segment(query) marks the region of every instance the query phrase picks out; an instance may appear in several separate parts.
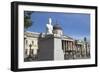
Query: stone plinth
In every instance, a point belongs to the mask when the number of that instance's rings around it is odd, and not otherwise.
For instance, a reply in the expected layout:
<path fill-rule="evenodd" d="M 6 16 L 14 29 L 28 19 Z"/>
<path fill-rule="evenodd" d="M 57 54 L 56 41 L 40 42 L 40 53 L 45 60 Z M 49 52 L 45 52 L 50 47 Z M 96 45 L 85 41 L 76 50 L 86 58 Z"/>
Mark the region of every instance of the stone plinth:
<path fill-rule="evenodd" d="M 40 37 L 38 43 L 39 47 L 38 45 L 39 48 L 38 55 L 38 60 L 41 61 L 54 60 L 54 46 L 53 37 L 51 35 L 43 38 Z"/>
<path fill-rule="evenodd" d="M 62 49 L 62 41 L 60 37 L 56 37 L 52 38 L 54 39 L 54 60 L 64 60 L 64 53 Z"/>
<path fill-rule="evenodd" d="M 55 37 L 52 35 L 47 35 L 46 37 L 42 38 L 40 36 L 38 44 L 39 46 L 38 56 L 38 60 L 40 61 L 44 60 L 42 61 L 49 60 L 64 60 L 64 54 L 62 49 L 62 45 L 61 38 L 59 37 Z"/>

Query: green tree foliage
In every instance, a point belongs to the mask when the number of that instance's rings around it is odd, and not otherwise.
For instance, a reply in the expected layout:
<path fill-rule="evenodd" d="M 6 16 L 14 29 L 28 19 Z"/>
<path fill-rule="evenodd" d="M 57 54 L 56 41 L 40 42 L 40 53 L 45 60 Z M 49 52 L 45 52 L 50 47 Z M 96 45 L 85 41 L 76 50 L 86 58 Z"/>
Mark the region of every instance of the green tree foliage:
<path fill-rule="evenodd" d="M 31 14 L 34 12 L 29 11 L 25 11 L 24 14 L 24 28 L 26 29 L 30 27 L 31 26 L 32 26 Z"/>

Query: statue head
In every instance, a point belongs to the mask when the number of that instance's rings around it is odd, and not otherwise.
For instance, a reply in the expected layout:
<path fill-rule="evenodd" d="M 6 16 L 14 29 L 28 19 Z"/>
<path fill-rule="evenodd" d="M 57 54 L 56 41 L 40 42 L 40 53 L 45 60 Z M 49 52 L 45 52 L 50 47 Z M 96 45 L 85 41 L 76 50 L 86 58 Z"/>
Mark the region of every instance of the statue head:
<path fill-rule="evenodd" d="M 52 19 L 50 17 L 49 19 L 49 24 L 53 23 L 52 22 Z"/>

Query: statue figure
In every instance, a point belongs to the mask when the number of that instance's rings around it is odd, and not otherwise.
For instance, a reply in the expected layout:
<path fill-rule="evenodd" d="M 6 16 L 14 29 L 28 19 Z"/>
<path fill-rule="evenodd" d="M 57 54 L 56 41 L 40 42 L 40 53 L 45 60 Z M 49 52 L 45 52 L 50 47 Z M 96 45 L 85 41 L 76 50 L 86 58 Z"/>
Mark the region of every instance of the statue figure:
<path fill-rule="evenodd" d="M 50 18 L 49 17 L 49 22 L 50 23 L 46 24 L 46 33 L 49 34 L 53 34 L 53 33 L 52 30 L 53 32 L 53 27 L 51 23 L 52 23 L 52 19 Z"/>

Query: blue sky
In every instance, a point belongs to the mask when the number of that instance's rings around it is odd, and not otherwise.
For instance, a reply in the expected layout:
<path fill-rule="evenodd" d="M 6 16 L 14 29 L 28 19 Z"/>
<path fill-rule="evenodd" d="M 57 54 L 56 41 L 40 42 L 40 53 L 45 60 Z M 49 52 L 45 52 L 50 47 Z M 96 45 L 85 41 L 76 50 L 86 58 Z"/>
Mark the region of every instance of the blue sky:
<path fill-rule="evenodd" d="M 33 23 L 32 26 L 27 29 L 27 31 L 36 32 L 46 32 L 46 25 L 48 22 L 48 18 L 51 17 L 52 19 L 52 25 L 56 24 L 57 23 L 62 27 L 64 34 L 65 35 L 78 39 L 80 39 L 84 37 L 85 37 L 89 38 L 90 36 L 90 15 L 89 14 L 75 13 L 64 13 L 50 12 L 33 12 L 31 18 Z"/>

